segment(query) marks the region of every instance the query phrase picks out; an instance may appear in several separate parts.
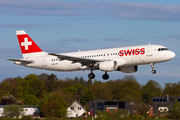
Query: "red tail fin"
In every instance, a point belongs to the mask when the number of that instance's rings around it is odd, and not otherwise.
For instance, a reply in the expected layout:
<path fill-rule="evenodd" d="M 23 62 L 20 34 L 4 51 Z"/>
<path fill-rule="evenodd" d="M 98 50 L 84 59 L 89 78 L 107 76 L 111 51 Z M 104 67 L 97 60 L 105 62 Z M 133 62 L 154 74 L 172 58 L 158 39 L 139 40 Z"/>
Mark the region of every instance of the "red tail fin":
<path fill-rule="evenodd" d="M 16 31 L 17 36 L 19 43 L 22 53 L 22 54 L 33 53 L 39 52 L 43 52 L 37 45 L 28 35 L 24 30 L 19 30 L 21 31 Z"/>

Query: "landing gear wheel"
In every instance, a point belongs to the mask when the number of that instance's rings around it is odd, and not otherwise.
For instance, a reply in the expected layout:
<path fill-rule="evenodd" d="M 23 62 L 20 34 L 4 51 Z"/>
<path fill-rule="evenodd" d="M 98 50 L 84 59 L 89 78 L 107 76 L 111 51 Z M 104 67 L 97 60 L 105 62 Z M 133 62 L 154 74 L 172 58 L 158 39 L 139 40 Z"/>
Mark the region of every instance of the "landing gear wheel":
<path fill-rule="evenodd" d="M 152 66 L 152 72 L 151 70 L 152 74 L 156 74 L 156 70 L 154 70 L 154 63 L 150 63 L 151 68 Z"/>
<path fill-rule="evenodd" d="M 101 77 L 105 80 L 109 79 L 109 75 L 106 73 Z"/>
<path fill-rule="evenodd" d="M 152 72 L 151 70 L 152 74 L 156 74 L 156 70 L 152 70 Z"/>
<path fill-rule="evenodd" d="M 88 74 L 88 78 L 90 79 L 94 79 L 95 78 L 95 74 L 92 72 Z"/>

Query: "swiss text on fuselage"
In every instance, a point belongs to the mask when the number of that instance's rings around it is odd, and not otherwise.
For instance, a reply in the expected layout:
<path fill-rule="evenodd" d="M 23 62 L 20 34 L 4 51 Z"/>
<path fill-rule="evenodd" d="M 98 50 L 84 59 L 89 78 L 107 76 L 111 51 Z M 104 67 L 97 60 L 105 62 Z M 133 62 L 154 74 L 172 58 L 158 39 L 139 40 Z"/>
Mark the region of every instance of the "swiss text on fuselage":
<path fill-rule="evenodd" d="M 138 55 L 140 54 L 141 55 L 145 54 L 145 48 L 139 48 L 141 49 L 138 48 L 136 49 L 120 50 L 119 52 L 119 55 L 120 57 L 125 56 Z"/>

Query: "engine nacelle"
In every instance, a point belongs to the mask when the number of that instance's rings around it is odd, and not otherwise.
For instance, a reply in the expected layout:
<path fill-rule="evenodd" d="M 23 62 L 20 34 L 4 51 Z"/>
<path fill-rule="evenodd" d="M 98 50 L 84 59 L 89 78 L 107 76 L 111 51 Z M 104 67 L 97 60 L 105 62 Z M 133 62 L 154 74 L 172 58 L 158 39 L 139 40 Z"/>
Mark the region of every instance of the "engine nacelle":
<path fill-rule="evenodd" d="M 122 67 L 120 68 L 121 72 L 126 73 L 133 73 L 137 71 L 138 70 L 138 66 L 137 65 L 135 66 L 130 66 Z"/>
<path fill-rule="evenodd" d="M 108 71 L 106 72 L 111 71 L 115 71 L 117 68 L 117 62 L 115 61 L 107 61 L 103 62 L 100 62 L 99 65 L 99 69 L 102 71 Z"/>

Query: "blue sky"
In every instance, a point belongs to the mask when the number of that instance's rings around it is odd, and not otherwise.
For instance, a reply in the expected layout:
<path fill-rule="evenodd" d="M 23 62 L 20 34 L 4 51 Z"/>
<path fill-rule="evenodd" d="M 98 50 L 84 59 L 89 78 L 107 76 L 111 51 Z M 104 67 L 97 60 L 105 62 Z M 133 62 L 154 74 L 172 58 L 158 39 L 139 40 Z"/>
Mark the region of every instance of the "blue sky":
<path fill-rule="evenodd" d="M 76 76 L 80 77 L 82 76 L 86 81 L 89 71 L 67 72 L 56 72 L 40 70 L 31 68 L 27 68 L 15 65 L 11 61 L 7 61 L 8 58 L 15 58 L 20 59 L 22 56 L 15 32 L 17 30 L 25 30 L 30 36 L 40 47 L 43 51 L 59 53 L 68 52 L 88 50 L 117 47 L 150 44 L 148 43 L 163 45 L 176 53 L 176 57 L 172 60 L 164 63 L 159 63 L 154 66 L 157 71 L 157 75 L 152 75 L 150 65 L 139 66 L 138 72 L 131 74 L 127 74 L 119 72 L 110 72 L 109 74 L 111 79 L 115 80 L 123 77 L 126 75 L 134 75 L 141 84 L 146 84 L 147 81 L 151 79 L 158 82 L 164 87 L 164 83 L 173 82 L 178 82 L 180 79 L 180 69 L 179 65 L 180 57 L 179 47 L 180 41 L 180 0 L 140 0 L 136 1 L 132 0 L 89 0 L 0 0 L 0 42 L 1 40 L 0 49 L 0 66 L 1 70 L 0 75 L 0 80 L 10 77 L 24 76 L 33 73 L 37 74 L 46 73 L 50 74 L 53 73 L 64 80 L 66 77 L 73 78 Z M 95 71 L 96 79 L 103 81 L 101 77 L 104 73 L 100 71 Z"/>

